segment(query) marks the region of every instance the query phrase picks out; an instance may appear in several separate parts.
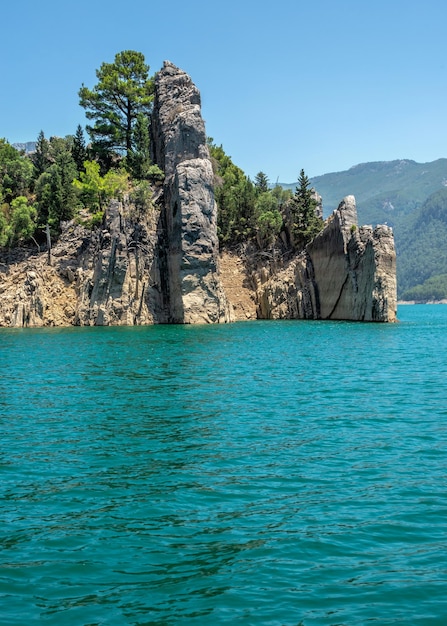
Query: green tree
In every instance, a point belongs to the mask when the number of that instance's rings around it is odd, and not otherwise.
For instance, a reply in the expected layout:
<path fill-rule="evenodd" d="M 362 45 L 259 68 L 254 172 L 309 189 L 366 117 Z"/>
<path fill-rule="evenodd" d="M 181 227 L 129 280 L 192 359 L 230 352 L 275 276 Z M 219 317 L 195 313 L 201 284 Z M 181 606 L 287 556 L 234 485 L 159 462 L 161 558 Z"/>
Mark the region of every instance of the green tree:
<path fill-rule="evenodd" d="M 264 191 L 256 198 L 255 213 L 256 218 L 255 223 L 258 245 L 262 248 L 274 245 L 276 241 L 283 224 L 283 219 L 281 214 L 278 209 L 278 202 L 274 195 L 269 191 Z"/>
<path fill-rule="evenodd" d="M 133 132 L 133 144 L 132 149 L 128 152 L 127 163 L 128 169 L 134 178 L 138 180 L 143 180 L 148 178 L 149 169 L 151 165 L 149 133 L 149 117 L 140 111 L 137 116 Z"/>
<path fill-rule="evenodd" d="M 220 243 L 230 246 L 255 238 L 255 230 L 254 226 L 255 214 L 256 190 L 254 185 L 241 169 L 234 164 L 229 156 L 225 154 L 223 147 L 214 145 L 210 137 L 208 143 L 215 176 L 214 185 L 215 198 L 218 208 L 218 235 Z"/>
<path fill-rule="evenodd" d="M 23 196 L 19 196 L 11 201 L 11 219 L 9 225 L 9 239 L 12 244 L 24 240 L 28 240 L 32 238 L 36 228 L 37 211 L 34 206 L 28 204 L 28 199 Z"/>
<path fill-rule="evenodd" d="M 4 247 L 6 244 L 8 240 L 8 220 L 7 220 L 4 212 L 2 207 L 1 206 L 1 194 L 0 197 L 0 247 Z"/>
<path fill-rule="evenodd" d="M 3 201 L 9 204 L 15 197 L 28 193 L 32 178 L 33 167 L 28 158 L 27 158 L 12 146 L 4 139 L 0 139 L 0 193 L 3 197 Z"/>
<path fill-rule="evenodd" d="M 317 202 L 314 192 L 310 187 L 310 182 L 303 169 L 301 169 L 298 182 L 295 193 L 289 204 L 290 213 L 292 221 L 291 228 L 292 236 L 295 247 L 303 247 L 317 235 L 323 227 L 323 221 L 316 213 Z"/>
<path fill-rule="evenodd" d="M 130 50 L 126 50 L 117 54 L 113 63 L 103 63 L 96 73 L 98 82 L 92 90 L 83 85 L 79 91 L 80 104 L 86 111 L 86 118 L 94 121 L 94 125 L 87 125 L 87 130 L 92 140 L 92 149 L 97 152 L 106 154 L 114 151 L 120 154 L 129 155 L 134 147 L 134 128 L 139 113 L 150 114 L 153 97 L 153 79 L 149 77 L 149 66 L 145 64 L 144 54 Z"/>
<path fill-rule="evenodd" d="M 255 186 L 259 193 L 263 193 L 268 191 L 269 189 L 269 183 L 267 175 L 264 172 L 260 171 L 255 177 Z"/>
<path fill-rule="evenodd" d="M 83 130 L 80 124 L 77 127 L 76 132 L 73 138 L 73 141 L 71 149 L 71 153 L 77 169 L 78 173 L 82 171 L 84 167 L 84 163 L 87 159 L 88 155 Z"/>
<path fill-rule="evenodd" d="M 67 221 L 73 218 L 79 205 L 78 195 L 72 183 L 79 173 L 72 155 L 73 138 L 50 138 L 48 158 L 50 164 L 40 176 L 36 182 L 35 188 L 39 219 L 40 224 L 49 224 L 53 230 L 58 230 L 62 221 Z"/>
<path fill-rule="evenodd" d="M 37 180 L 42 173 L 51 165 L 50 154 L 50 146 L 49 141 L 45 137 L 44 132 L 45 131 L 41 130 L 37 138 L 36 147 L 35 151 L 31 157 L 32 162 L 34 166 L 34 178 Z"/>
<path fill-rule="evenodd" d="M 282 210 L 283 208 L 293 196 L 291 189 L 284 189 L 281 185 L 277 184 L 271 191 L 271 193 L 275 198 L 277 202 L 277 206 L 279 210 Z"/>
<path fill-rule="evenodd" d="M 84 205 L 89 208 L 91 212 L 99 211 L 103 210 L 105 202 L 114 197 L 118 197 L 127 191 L 128 183 L 128 174 L 124 171 L 110 170 L 105 176 L 101 176 L 99 163 L 95 161 L 86 161 L 84 164 L 85 171 L 80 173 L 79 178 L 73 181 L 73 186 L 80 192 Z"/>

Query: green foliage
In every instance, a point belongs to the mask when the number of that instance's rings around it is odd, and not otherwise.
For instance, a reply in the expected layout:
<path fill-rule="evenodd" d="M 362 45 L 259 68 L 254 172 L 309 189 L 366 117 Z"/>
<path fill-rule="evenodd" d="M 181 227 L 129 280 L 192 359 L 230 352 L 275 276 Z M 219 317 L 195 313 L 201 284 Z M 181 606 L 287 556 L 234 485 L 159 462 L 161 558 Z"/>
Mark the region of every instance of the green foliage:
<path fill-rule="evenodd" d="M 44 173 L 48 168 L 51 164 L 50 155 L 50 148 L 49 141 L 45 137 L 43 130 L 41 130 L 37 138 L 36 147 L 35 151 L 31 158 L 32 162 L 34 166 L 34 178 L 38 179 L 40 175 Z"/>
<path fill-rule="evenodd" d="M 8 221 L 3 210 L 1 206 L 0 207 L 0 247 L 4 247 L 7 243 L 8 239 Z M 1 196 L 0 199 L 1 201 Z"/>
<path fill-rule="evenodd" d="M 4 139 L 0 139 L 0 193 L 4 202 L 9 204 L 15 197 L 26 194 L 29 188 L 32 178 L 33 168 L 30 161 Z"/>
<path fill-rule="evenodd" d="M 276 198 L 278 209 L 281 210 L 288 202 L 293 196 L 292 191 L 288 189 L 284 189 L 281 185 L 277 184 L 271 191 L 271 194 Z"/>
<path fill-rule="evenodd" d="M 121 202 L 124 198 L 124 194 L 128 191 L 129 181 L 129 174 L 125 170 L 121 169 L 119 170 L 111 170 L 103 177 L 104 185 L 105 199 L 109 200 L 112 198 L 118 198 Z"/>
<path fill-rule="evenodd" d="M 36 181 L 35 188 L 39 223 L 44 224 L 49 223 L 52 229 L 58 231 L 61 221 L 67 221 L 73 218 L 79 205 L 78 195 L 72 184 L 78 173 L 76 165 L 72 155 L 72 139 L 51 138 L 48 144 L 47 161 L 48 165 Z"/>
<path fill-rule="evenodd" d="M 79 179 L 73 180 L 73 186 L 80 192 L 81 198 L 85 206 L 89 208 L 91 212 L 102 211 L 106 202 L 113 197 L 121 197 L 127 191 L 129 178 L 127 172 L 120 170 L 110 170 L 105 176 L 101 176 L 99 163 L 95 161 L 84 161 L 84 167 L 85 171 L 79 174 Z"/>
<path fill-rule="evenodd" d="M 408 216 L 407 221 L 401 225 L 399 235 L 396 239 L 397 266 L 398 276 L 398 292 L 400 297 L 407 299 L 409 291 L 413 287 L 424 285 L 430 277 L 447 273 L 447 189 L 443 188 L 428 197 L 421 207 Z"/>
<path fill-rule="evenodd" d="M 133 145 L 127 156 L 127 163 L 128 169 L 133 177 L 137 180 L 147 179 L 149 175 L 149 171 L 151 164 L 149 143 L 149 117 L 140 111 L 137 116 L 133 132 Z"/>
<path fill-rule="evenodd" d="M 92 229 L 99 227 L 102 224 L 104 216 L 104 211 L 98 211 L 94 213 L 93 213 L 90 218 L 84 225 L 89 228 Z"/>
<path fill-rule="evenodd" d="M 218 208 L 218 235 L 220 243 L 231 246 L 240 242 L 252 239 L 255 235 L 254 222 L 256 195 L 256 190 L 253 184 L 240 168 L 234 165 L 230 157 L 225 154 L 222 146 L 216 146 L 209 139 L 209 147 L 215 175 L 215 196 Z"/>
<path fill-rule="evenodd" d="M 130 195 L 130 200 L 134 205 L 137 213 L 145 213 L 153 208 L 152 197 L 153 194 L 151 186 L 148 181 L 142 181 L 138 182 L 133 188 Z"/>
<path fill-rule="evenodd" d="M 71 149 L 71 153 L 77 169 L 78 173 L 84 170 L 84 163 L 88 157 L 88 153 L 85 141 L 83 129 L 82 129 L 81 125 L 78 125 L 74 136 L 72 145 Z"/>
<path fill-rule="evenodd" d="M 283 227 L 283 221 L 282 210 L 291 197 L 291 192 L 277 185 L 270 191 L 267 176 L 262 172 L 257 173 L 254 185 L 240 168 L 235 165 L 229 156 L 225 154 L 222 146 L 216 146 L 210 138 L 208 144 L 215 174 L 215 196 L 218 208 L 218 235 L 221 246 L 232 246 L 245 242 L 256 243 L 262 249 L 274 246 L 278 241 L 278 236 Z"/>
<path fill-rule="evenodd" d="M 112 152 L 129 155 L 135 147 L 135 126 L 139 113 L 149 115 L 153 98 L 153 79 L 149 77 L 149 66 L 145 64 L 144 54 L 130 50 L 117 53 L 113 63 L 103 63 L 96 73 L 99 82 L 91 90 L 83 85 L 79 91 L 80 103 L 85 110 L 87 119 L 94 120 L 94 124 L 86 127 L 93 143 L 92 148 L 95 152 L 108 154 Z"/>
<path fill-rule="evenodd" d="M 34 206 L 28 205 L 28 199 L 23 196 L 19 196 L 11 201 L 11 210 L 12 212 L 10 222 L 7 231 L 7 237 L 11 243 L 15 243 L 32 238 L 36 228 L 37 211 Z"/>
<path fill-rule="evenodd" d="M 150 165 L 147 171 L 147 179 L 153 184 L 158 185 L 162 183 L 165 177 L 165 175 L 163 171 L 158 165 L 154 164 Z"/>
<path fill-rule="evenodd" d="M 426 302 L 443 300 L 447 299 L 447 273 L 430 277 L 422 284 L 418 285 L 407 290 L 402 295 L 402 299 L 409 301 L 413 300 L 420 302 Z"/>
<path fill-rule="evenodd" d="M 316 215 L 317 202 L 313 191 L 310 186 L 310 182 L 303 169 L 301 169 L 294 197 L 290 200 L 289 209 L 292 221 L 291 228 L 292 237 L 296 248 L 302 248 L 318 234 L 323 229 L 323 220 Z"/>
<path fill-rule="evenodd" d="M 260 171 L 255 177 L 255 186 L 258 192 L 261 193 L 267 192 L 269 189 L 269 185 L 268 178 L 264 172 Z"/>
<path fill-rule="evenodd" d="M 263 248 L 274 244 L 280 232 L 283 225 L 283 219 L 281 214 L 278 209 L 278 202 L 274 195 L 268 191 L 264 191 L 257 197 L 255 207 L 255 227 L 259 246 Z"/>

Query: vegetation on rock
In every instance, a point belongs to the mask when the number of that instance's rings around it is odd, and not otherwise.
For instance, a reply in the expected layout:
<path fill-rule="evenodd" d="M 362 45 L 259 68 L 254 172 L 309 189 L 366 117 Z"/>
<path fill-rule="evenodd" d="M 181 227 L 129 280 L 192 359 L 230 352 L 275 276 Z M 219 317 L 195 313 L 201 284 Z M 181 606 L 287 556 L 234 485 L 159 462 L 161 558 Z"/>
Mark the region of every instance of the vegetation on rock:
<path fill-rule="evenodd" d="M 317 204 L 308 179 L 302 169 L 300 175 L 300 183 L 293 197 L 291 190 L 284 190 L 279 184 L 271 188 L 266 173 L 260 171 L 253 182 L 234 164 L 221 145 L 217 147 L 210 138 L 208 142 L 215 175 L 215 196 L 218 207 L 218 234 L 221 245 L 230 248 L 242 243 L 252 243 L 260 249 L 269 249 L 276 246 L 280 248 L 302 249 L 323 227 L 323 221 L 317 216 L 315 211 Z M 284 238 L 279 236 L 284 232 Z"/>
<path fill-rule="evenodd" d="M 75 218 L 81 209 L 86 208 L 92 213 L 86 224 L 97 223 L 106 202 L 112 197 L 122 197 L 129 192 L 131 199 L 136 199 L 140 207 L 151 207 L 151 185 L 158 185 L 165 175 L 150 159 L 149 144 L 149 132 L 150 114 L 153 96 L 153 81 L 142 54 L 134 51 L 124 51 L 116 55 L 113 63 L 103 63 L 97 72 L 98 84 L 92 89 L 82 86 L 79 93 L 80 103 L 86 110 L 86 117 L 95 122 L 87 128 L 91 141 L 87 146 L 81 124 L 77 126 L 75 133 L 64 138 L 53 137 L 46 139 L 43 129 L 38 135 L 34 152 L 27 154 L 16 149 L 4 139 L 0 139 L 0 246 L 13 246 L 34 238 L 41 240 L 48 224 L 54 237 L 59 233 L 61 223 Z"/>
<path fill-rule="evenodd" d="M 98 82 L 92 89 L 82 85 L 79 91 L 80 105 L 84 108 L 87 119 L 93 121 L 86 129 L 91 141 L 87 146 L 82 127 L 78 125 L 74 134 L 64 138 L 52 137 L 47 139 L 43 131 L 39 132 L 34 153 L 26 155 L 13 148 L 6 140 L 0 140 L 0 246 L 12 246 L 35 237 L 41 240 L 48 224 L 54 237 L 58 235 L 62 222 L 74 219 L 86 207 L 91 213 L 85 223 L 96 224 L 100 220 L 106 204 L 112 197 L 129 197 L 140 212 L 151 205 L 152 189 L 163 181 L 164 173 L 150 160 L 150 124 L 154 87 L 154 80 L 142 54 L 131 50 L 117 53 L 112 63 L 103 63 L 96 73 Z M 294 196 L 280 186 L 271 187 L 265 173 L 260 171 L 253 181 L 226 155 L 222 147 L 209 140 L 209 148 L 215 176 L 215 197 L 218 209 L 218 238 L 221 246 L 231 247 L 248 243 L 260 250 L 295 249 L 303 247 L 323 225 L 315 213 L 316 204 L 303 169 L 300 175 L 300 184 Z"/>

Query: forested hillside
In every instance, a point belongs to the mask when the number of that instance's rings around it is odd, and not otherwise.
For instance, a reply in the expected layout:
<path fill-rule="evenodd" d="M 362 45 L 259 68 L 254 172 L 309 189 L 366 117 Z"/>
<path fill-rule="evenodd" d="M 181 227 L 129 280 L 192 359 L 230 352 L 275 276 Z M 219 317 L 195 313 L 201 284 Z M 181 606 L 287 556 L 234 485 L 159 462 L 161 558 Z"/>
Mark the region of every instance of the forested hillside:
<path fill-rule="evenodd" d="M 400 288 L 401 297 L 405 299 L 422 301 L 446 299 L 447 295 L 447 189 L 443 188 L 429 196 L 419 209 L 412 212 L 402 224 L 399 234 L 398 260 L 399 264 Z"/>

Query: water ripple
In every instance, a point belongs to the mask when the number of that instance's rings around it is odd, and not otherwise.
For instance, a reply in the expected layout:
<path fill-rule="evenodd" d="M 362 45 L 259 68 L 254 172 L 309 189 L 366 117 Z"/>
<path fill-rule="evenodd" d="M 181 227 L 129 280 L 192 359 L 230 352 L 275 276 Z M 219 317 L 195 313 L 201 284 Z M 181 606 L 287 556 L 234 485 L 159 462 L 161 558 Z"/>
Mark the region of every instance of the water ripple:
<path fill-rule="evenodd" d="M 0 614 L 6 624 L 109 625 L 230 624 L 283 625 L 444 624 L 447 613 L 447 566 L 446 535 L 447 413 L 445 401 L 447 307 L 405 307 L 398 325 L 290 322 L 250 323 L 219 327 L 96 328 L 52 330 L 1 331 L 0 429 L 1 513 Z"/>

